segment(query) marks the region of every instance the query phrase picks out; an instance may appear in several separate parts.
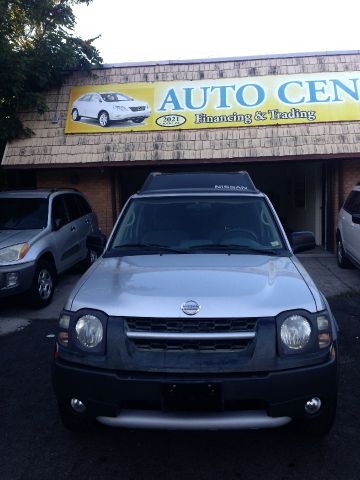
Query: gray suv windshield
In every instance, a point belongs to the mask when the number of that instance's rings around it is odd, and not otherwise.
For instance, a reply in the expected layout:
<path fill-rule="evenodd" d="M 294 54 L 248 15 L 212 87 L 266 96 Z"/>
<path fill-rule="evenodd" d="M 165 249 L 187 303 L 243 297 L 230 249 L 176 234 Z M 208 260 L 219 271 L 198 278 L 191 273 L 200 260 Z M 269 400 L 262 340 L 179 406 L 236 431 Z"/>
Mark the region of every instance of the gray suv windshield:
<path fill-rule="evenodd" d="M 46 227 L 48 218 L 48 199 L 42 198 L 0 198 L 0 230 L 21 230 L 42 229 Z"/>
<path fill-rule="evenodd" d="M 173 197 L 136 198 L 131 200 L 113 236 L 107 255 L 120 255 L 124 249 L 142 250 L 151 249 L 170 252 L 175 250 L 189 252 L 200 250 L 208 252 L 215 251 L 251 251 L 257 253 L 279 253 L 285 249 L 282 238 L 271 212 L 264 198 L 243 196 L 215 196 Z"/>

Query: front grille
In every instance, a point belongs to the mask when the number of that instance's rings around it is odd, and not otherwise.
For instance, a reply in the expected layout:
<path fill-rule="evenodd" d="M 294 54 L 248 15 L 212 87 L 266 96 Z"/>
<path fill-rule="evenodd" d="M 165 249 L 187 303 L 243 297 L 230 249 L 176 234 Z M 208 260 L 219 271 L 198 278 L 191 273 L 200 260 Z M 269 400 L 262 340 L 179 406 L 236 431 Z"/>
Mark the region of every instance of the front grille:
<path fill-rule="evenodd" d="M 126 318 L 126 325 L 129 339 L 138 349 L 152 351 L 205 351 L 209 352 L 228 351 L 236 351 L 245 350 L 254 340 L 257 319 L 251 318 L 222 318 L 206 319 L 202 318 L 176 319 L 150 318 Z M 189 337 L 187 338 L 176 338 L 177 334 Z M 240 338 L 242 334 L 250 338 Z M 218 335 L 219 338 L 211 338 L 212 334 L 214 336 Z M 207 338 L 195 338 L 196 336 L 205 337 Z M 226 336 L 226 338 L 221 338 L 221 335 Z M 156 338 L 157 334 L 162 338 Z M 194 333 L 194 337 L 190 336 Z"/>
<path fill-rule="evenodd" d="M 185 333 L 192 333 L 201 332 L 205 333 L 220 332 L 224 333 L 231 332 L 235 332 L 254 331 L 256 324 L 256 319 L 252 318 L 226 318 L 204 319 L 199 318 L 179 319 L 147 318 L 127 318 L 126 321 L 128 329 L 132 331 L 143 332 L 162 332 Z"/>
<path fill-rule="evenodd" d="M 195 342 L 187 341 L 189 342 L 171 340 L 165 341 L 156 341 L 134 340 L 136 347 L 142 350 L 155 351 L 194 351 L 194 352 L 198 351 L 211 352 L 238 351 L 245 350 L 249 345 L 249 340 L 245 340 L 233 342 L 226 341 L 220 342 L 199 341 Z"/>
<path fill-rule="evenodd" d="M 131 111 L 135 112 L 139 111 L 143 111 L 145 110 L 145 106 L 140 106 L 136 107 L 129 107 Z"/>

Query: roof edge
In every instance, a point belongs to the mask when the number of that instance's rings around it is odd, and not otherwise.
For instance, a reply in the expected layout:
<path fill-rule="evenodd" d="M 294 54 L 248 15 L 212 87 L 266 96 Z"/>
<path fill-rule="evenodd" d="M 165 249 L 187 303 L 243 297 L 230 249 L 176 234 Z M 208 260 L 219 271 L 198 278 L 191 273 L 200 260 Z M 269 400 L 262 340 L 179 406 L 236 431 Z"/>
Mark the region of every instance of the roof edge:
<path fill-rule="evenodd" d="M 346 51 L 331 51 L 309 52 L 304 52 L 280 54 L 256 55 L 228 57 L 217 57 L 211 58 L 189 59 L 167 60 L 133 62 L 115 63 L 106 63 L 96 67 L 92 67 L 92 69 L 96 69 L 103 68 L 107 69 L 119 67 L 151 66 L 166 65 L 196 64 L 207 63 L 222 63 L 234 61 L 264 60 L 269 59 L 296 58 L 301 58 L 319 56 L 355 55 L 360 55 L 360 50 L 348 50 Z"/>

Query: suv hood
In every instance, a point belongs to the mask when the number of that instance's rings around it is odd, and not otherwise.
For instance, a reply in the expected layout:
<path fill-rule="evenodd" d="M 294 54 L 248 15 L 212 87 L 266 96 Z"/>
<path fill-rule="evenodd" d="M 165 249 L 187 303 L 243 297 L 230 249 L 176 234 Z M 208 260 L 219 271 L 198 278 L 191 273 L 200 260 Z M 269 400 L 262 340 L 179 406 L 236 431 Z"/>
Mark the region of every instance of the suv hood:
<path fill-rule="evenodd" d="M 169 255 L 154 255 L 132 256 L 114 258 L 102 258 L 80 279 L 67 302 L 66 309 L 76 311 L 82 308 L 92 308 L 101 310 L 111 316 L 121 316 L 189 318 L 181 309 L 181 305 L 188 300 L 196 301 L 202 308 L 196 317 L 212 318 L 217 317 L 263 317 L 275 316 L 284 311 L 295 309 L 303 309 L 313 312 L 318 310 L 317 306 L 321 303 L 320 295 L 313 284 L 309 286 L 291 258 L 241 254 L 201 254 Z"/>
<path fill-rule="evenodd" d="M 30 242 L 41 230 L 37 229 L 31 230 L 0 230 L 0 248 L 4 248 L 9 246 L 27 242 Z"/>

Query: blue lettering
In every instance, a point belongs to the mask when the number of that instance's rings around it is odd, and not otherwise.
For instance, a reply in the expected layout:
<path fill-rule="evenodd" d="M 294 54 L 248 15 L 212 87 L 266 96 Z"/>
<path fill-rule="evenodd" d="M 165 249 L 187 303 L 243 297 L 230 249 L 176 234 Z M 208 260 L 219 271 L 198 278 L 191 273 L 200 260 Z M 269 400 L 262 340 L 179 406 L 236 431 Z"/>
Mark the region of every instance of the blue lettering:
<path fill-rule="evenodd" d="M 308 101 L 306 102 L 309 103 L 326 103 L 330 102 L 330 95 L 325 98 L 321 99 L 318 95 L 319 94 L 325 95 L 325 87 L 328 81 L 324 80 L 310 80 L 312 81 L 307 81 L 307 82 L 309 86 L 309 92 L 310 96 Z M 324 84 L 321 87 L 316 85 L 317 84 Z"/>
<path fill-rule="evenodd" d="M 198 106 L 197 107 L 193 105 L 192 100 L 192 93 L 194 89 L 193 87 L 189 87 L 183 89 L 185 93 L 185 104 L 188 109 L 193 110 L 198 110 L 202 109 L 206 106 L 208 99 L 208 91 L 210 87 L 200 87 L 200 90 L 204 91 L 203 92 L 203 101 L 202 105 Z"/>
<path fill-rule="evenodd" d="M 340 81 L 341 80 L 329 80 L 333 83 L 334 91 L 334 102 L 343 102 L 344 100 L 343 96 L 339 97 L 338 94 L 338 89 L 342 90 L 356 101 L 359 101 L 359 95 L 357 83 L 358 79 L 350 79 L 348 80 L 353 82 L 353 90 L 349 87 Z"/>
<path fill-rule="evenodd" d="M 256 84 L 246 84 L 239 88 L 237 92 L 236 93 L 236 99 L 239 105 L 246 107 L 254 107 L 259 105 L 264 102 L 265 97 L 265 93 L 264 89 L 260 86 Z M 250 103 L 246 101 L 244 97 L 245 93 L 245 89 L 250 88 L 248 87 L 252 88 L 256 88 L 255 89 L 257 93 L 257 99 L 254 103 Z"/>
<path fill-rule="evenodd" d="M 301 97 L 298 101 L 293 100 L 292 102 L 288 97 L 286 88 L 290 85 L 295 85 L 293 84 L 299 85 L 301 88 L 303 85 L 301 81 L 291 81 L 285 83 L 281 85 L 280 86 L 278 90 L 278 96 L 279 100 L 286 104 L 290 104 L 293 105 L 303 103 L 305 102 L 305 97 Z"/>
<path fill-rule="evenodd" d="M 181 106 L 176 94 L 175 90 L 173 88 L 168 91 L 168 92 L 161 106 L 158 110 L 159 111 L 173 110 L 171 111 L 185 110 Z M 171 107 L 167 107 L 168 104 L 173 106 Z"/>
<path fill-rule="evenodd" d="M 235 90 L 235 85 L 222 85 L 218 86 L 214 86 L 211 88 L 211 92 L 218 89 L 219 91 L 219 104 L 215 108 L 219 109 L 226 108 L 232 108 L 232 106 L 227 103 L 227 89 L 231 88 L 229 89 Z"/>

